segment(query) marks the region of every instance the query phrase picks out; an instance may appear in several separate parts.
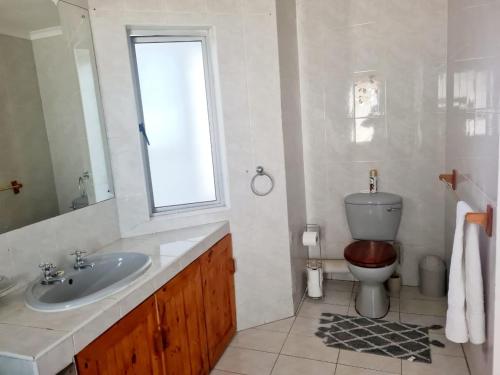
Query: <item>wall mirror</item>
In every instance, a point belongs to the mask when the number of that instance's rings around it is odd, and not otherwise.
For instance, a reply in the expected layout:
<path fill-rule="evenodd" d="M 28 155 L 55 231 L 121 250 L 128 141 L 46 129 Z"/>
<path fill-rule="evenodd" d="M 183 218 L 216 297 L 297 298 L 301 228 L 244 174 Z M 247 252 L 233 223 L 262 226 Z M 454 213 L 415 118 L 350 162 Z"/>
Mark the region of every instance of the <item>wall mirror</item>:
<path fill-rule="evenodd" d="M 106 135 L 88 10 L 82 0 L 0 0 L 0 234 L 5 232 L 100 202 L 114 197 Z"/>

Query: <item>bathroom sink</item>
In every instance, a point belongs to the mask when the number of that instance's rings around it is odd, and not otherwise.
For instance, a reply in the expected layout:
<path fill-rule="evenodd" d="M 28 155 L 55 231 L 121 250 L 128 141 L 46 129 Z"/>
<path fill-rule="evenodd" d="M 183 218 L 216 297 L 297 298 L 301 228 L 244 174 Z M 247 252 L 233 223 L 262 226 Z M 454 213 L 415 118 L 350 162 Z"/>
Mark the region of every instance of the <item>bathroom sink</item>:
<path fill-rule="evenodd" d="M 95 266 L 77 270 L 71 265 L 63 268 L 64 274 L 61 282 L 50 285 L 42 285 L 42 276 L 30 284 L 25 293 L 25 301 L 27 306 L 35 311 L 54 312 L 65 311 L 83 306 L 97 301 L 126 288 L 130 283 L 146 272 L 151 264 L 151 259 L 148 255 L 130 252 L 131 253 L 113 253 L 90 255 L 85 260 L 89 263 L 93 263 Z"/>

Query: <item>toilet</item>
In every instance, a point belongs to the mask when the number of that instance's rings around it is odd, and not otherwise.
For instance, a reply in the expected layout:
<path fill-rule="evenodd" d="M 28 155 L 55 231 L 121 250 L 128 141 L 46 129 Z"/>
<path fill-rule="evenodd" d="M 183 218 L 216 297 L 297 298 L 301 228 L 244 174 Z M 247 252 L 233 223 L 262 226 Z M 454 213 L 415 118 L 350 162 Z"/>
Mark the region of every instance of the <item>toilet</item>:
<path fill-rule="evenodd" d="M 348 245 L 344 251 L 344 257 L 352 274 L 361 282 L 357 293 L 355 305 L 358 313 L 363 316 L 371 318 L 383 318 L 389 310 L 390 304 L 390 299 L 384 287 L 384 282 L 390 278 L 396 268 L 397 254 L 393 246 L 398 230 L 401 218 L 402 204 L 402 199 L 399 195 L 382 192 L 376 193 L 355 193 L 345 197 L 345 207 L 348 224 L 352 237 L 356 241 Z"/>

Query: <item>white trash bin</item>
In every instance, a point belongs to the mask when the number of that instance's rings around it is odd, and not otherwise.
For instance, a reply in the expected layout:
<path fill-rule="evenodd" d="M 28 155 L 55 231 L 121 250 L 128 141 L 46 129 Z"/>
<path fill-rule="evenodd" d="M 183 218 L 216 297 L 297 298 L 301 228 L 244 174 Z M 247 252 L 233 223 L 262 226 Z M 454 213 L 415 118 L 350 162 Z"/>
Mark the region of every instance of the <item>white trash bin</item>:
<path fill-rule="evenodd" d="M 433 297 L 442 297 L 446 295 L 446 267 L 444 262 L 440 257 L 432 255 L 427 255 L 421 259 L 419 266 L 419 277 L 420 281 L 419 284 L 420 293 L 426 296 Z"/>

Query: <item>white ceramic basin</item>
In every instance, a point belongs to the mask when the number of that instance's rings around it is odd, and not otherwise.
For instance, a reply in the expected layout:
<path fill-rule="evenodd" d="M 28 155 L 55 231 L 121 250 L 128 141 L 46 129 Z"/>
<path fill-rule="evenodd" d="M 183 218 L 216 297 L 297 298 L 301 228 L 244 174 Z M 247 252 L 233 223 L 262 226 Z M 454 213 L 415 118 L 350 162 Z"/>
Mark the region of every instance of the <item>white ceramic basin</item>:
<path fill-rule="evenodd" d="M 86 258 L 86 262 L 95 264 L 93 268 L 88 268 L 76 270 L 70 265 L 64 269 L 64 282 L 51 285 L 41 285 L 41 277 L 29 285 L 25 293 L 25 302 L 28 307 L 37 311 L 52 312 L 65 311 L 86 305 L 97 301 L 126 288 L 132 282 L 144 273 L 151 264 L 151 259 L 148 255 L 130 252 L 132 253 L 112 253 L 91 255 Z"/>

